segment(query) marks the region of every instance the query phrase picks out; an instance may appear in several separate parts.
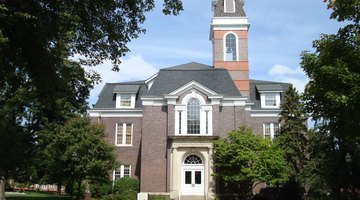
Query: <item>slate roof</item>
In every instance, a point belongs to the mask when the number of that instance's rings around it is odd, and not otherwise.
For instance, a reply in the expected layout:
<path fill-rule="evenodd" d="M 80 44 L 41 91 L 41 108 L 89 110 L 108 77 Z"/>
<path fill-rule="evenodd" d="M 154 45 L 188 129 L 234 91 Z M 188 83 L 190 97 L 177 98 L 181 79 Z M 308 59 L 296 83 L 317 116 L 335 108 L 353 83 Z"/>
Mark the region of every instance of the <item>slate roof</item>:
<path fill-rule="evenodd" d="M 279 82 L 268 81 L 258 80 L 250 80 L 250 101 L 254 103 L 254 105 L 252 107 L 253 110 L 274 110 L 274 108 L 266 108 L 268 109 L 261 108 L 260 95 L 259 91 L 281 91 L 280 95 L 281 101 L 283 100 L 284 96 L 284 92 L 289 88 L 291 84 L 287 83 Z"/>
<path fill-rule="evenodd" d="M 242 97 L 232 80 L 227 70 L 213 67 L 208 65 L 193 62 L 162 69 L 161 69 L 155 79 L 150 90 L 148 90 L 144 80 L 138 81 L 115 83 L 106 83 L 99 96 L 98 102 L 94 105 L 94 109 L 115 109 L 116 92 L 127 92 L 131 93 L 136 91 L 137 93 L 136 97 L 135 108 L 142 109 L 142 102 L 140 97 L 163 97 L 164 94 L 168 94 L 188 83 L 192 81 L 195 81 L 219 94 L 223 95 L 226 97 Z M 281 95 L 281 99 L 283 98 L 283 94 L 291 84 L 285 83 L 268 81 L 254 80 L 250 80 L 250 102 L 255 103 L 252 107 L 253 110 L 263 110 L 260 105 L 260 96 L 259 91 L 282 91 Z"/>
<path fill-rule="evenodd" d="M 192 62 L 185 64 L 163 69 L 160 70 L 156 79 L 151 88 L 147 94 L 147 96 L 162 96 L 171 92 L 192 81 L 195 81 L 214 91 L 219 94 L 226 96 L 241 96 L 239 92 L 233 82 L 227 70 L 223 69 L 214 68 L 211 66 L 201 64 Z"/>
<path fill-rule="evenodd" d="M 116 105 L 116 93 L 113 93 L 119 89 L 122 90 L 129 90 L 129 92 L 134 90 L 134 88 L 137 88 L 137 93 L 136 97 L 135 108 L 142 108 L 142 103 L 140 99 L 141 95 L 147 92 L 147 88 L 145 82 L 146 81 L 134 81 L 130 82 L 112 83 L 106 83 L 99 95 L 99 99 L 98 100 L 94 106 L 94 109 L 115 109 Z M 131 109 L 133 108 L 128 108 Z"/>
<path fill-rule="evenodd" d="M 113 91 L 115 92 L 122 93 L 137 93 L 139 89 L 140 85 L 130 85 L 120 84 L 122 85 L 117 85 L 115 86 Z"/>

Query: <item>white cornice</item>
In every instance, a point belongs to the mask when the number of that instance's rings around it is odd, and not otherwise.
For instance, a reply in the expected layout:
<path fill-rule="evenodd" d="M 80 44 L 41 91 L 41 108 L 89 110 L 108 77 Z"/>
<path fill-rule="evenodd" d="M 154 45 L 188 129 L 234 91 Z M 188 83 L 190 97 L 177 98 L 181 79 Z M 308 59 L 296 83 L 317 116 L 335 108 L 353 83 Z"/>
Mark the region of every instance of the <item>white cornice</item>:
<path fill-rule="evenodd" d="M 281 111 L 280 109 L 275 109 L 277 110 L 252 110 L 250 111 L 251 115 L 251 117 L 279 117 L 279 115 Z"/>
<path fill-rule="evenodd" d="M 93 109 L 89 110 L 89 116 L 92 117 L 142 117 L 143 115 L 143 110 L 139 109 L 126 110 L 116 109 Z"/>
<path fill-rule="evenodd" d="M 214 17 L 212 18 L 211 29 L 214 30 L 248 30 L 250 25 L 247 17 Z"/>

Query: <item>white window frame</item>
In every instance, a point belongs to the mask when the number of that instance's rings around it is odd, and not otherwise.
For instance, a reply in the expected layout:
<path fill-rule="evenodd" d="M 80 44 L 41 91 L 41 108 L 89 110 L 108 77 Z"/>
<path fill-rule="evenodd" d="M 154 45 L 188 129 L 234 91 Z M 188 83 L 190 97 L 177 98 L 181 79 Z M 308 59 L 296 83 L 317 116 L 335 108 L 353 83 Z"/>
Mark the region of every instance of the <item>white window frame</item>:
<path fill-rule="evenodd" d="M 235 9 L 236 11 L 235 7 L 236 3 L 235 5 L 235 0 L 224 0 L 224 12 L 227 13 L 235 13 Z M 231 11 L 227 11 L 226 4 L 227 4 L 226 1 L 232 1 L 233 5 L 233 10 Z"/>
<path fill-rule="evenodd" d="M 133 142 L 134 133 L 133 128 L 133 123 L 116 123 L 115 136 L 115 145 L 118 146 L 132 146 Z M 131 144 L 126 144 L 126 132 L 127 124 L 131 124 Z M 122 126 L 122 143 L 120 144 L 117 143 L 118 131 L 117 133 L 119 124 L 122 124 L 123 128 Z"/>
<path fill-rule="evenodd" d="M 136 94 L 126 93 L 116 93 L 116 108 L 135 108 L 135 100 Z M 129 94 L 130 98 L 130 106 L 122 106 L 121 103 L 121 96 L 123 95 L 127 95 L 128 96 Z"/>
<path fill-rule="evenodd" d="M 199 94 L 193 91 L 193 92 L 185 96 L 182 101 L 181 104 L 175 105 L 175 135 L 188 136 L 211 136 L 212 134 L 213 127 L 212 126 L 212 105 L 207 105 L 204 98 Z M 188 134 L 187 127 L 187 103 L 193 98 L 194 98 L 200 101 L 200 134 Z M 207 119 L 208 121 L 206 122 L 206 113 L 208 113 L 207 116 L 208 115 Z M 206 129 L 206 124 L 208 125 L 208 129 Z M 180 117 L 181 119 L 181 125 L 180 122 Z"/>
<path fill-rule="evenodd" d="M 239 47 L 238 38 L 237 34 L 231 31 L 230 31 L 225 34 L 224 33 L 223 42 L 223 60 L 227 62 L 232 62 L 239 61 Z M 234 60 L 227 60 L 226 49 L 226 39 L 227 35 L 230 35 L 228 34 L 233 34 L 235 36 L 236 48 L 236 59 Z"/>
<path fill-rule="evenodd" d="M 263 138 L 267 138 L 265 136 L 266 125 L 269 125 L 270 127 L 270 140 L 272 141 L 275 137 L 276 133 L 275 135 L 275 124 L 277 124 L 279 129 L 281 128 L 281 124 L 279 123 L 271 122 L 273 123 L 263 123 Z"/>
<path fill-rule="evenodd" d="M 115 181 L 116 179 L 116 175 L 115 177 L 116 172 L 119 172 L 120 177 L 117 178 L 130 177 L 131 177 L 131 165 L 121 165 L 117 170 L 113 170 L 113 175 L 112 180 Z M 125 172 L 125 167 L 129 167 L 129 175 L 127 176 L 125 176 L 124 170 Z"/>
<path fill-rule="evenodd" d="M 280 92 L 261 92 L 260 95 L 261 104 L 261 108 L 280 108 Z M 266 96 L 267 94 L 271 94 L 275 95 L 275 103 L 276 101 L 275 105 L 272 106 L 266 105 Z"/>

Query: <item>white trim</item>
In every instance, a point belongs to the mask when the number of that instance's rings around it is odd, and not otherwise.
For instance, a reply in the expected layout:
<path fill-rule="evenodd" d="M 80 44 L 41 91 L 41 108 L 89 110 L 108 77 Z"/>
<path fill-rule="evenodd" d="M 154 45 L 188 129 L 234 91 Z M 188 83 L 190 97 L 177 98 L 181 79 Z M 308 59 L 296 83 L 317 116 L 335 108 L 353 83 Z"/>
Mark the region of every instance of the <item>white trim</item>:
<path fill-rule="evenodd" d="M 143 117 L 143 111 L 141 110 L 104 110 L 98 109 L 100 110 L 94 109 L 90 110 L 89 111 L 89 116 L 92 117 L 129 117 Z"/>
<path fill-rule="evenodd" d="M 216 30 L 234 30 L 232 31 L 239 30 L 248 30 L 250 26 L 250 24 L 247 17 L 214 17 L 212 18 L 211 29 L 211 33 Z M 212 35 L 210 36 L 212 39 Z"/>
<path fill-rule="evenodd" d="M 205 99 L 199 94 L 198 94 L 194 89 L 191 93 L 186 95 L 182 100 L 181 104 L 186 105 L 189 101 L 190 99 L 194 98 L 198 100 L 199 100 L 201 105 L 205 105 L 206 103 Z"/>
<path fill-rule="evenodd" d="M 260 94 L 261 108 L 280 108 L 280 92 L 259 92 Z M 265 102 L 266 102 L 266 94 L 274 94 L 275 96 L 275 105 L 273 106 L 267 106 Z"/>
<path fill-rule="evenodd" d="M 195 81 L 193 80 L 184 85 L 170 93 L 168 94 L 171 95 L 178 95 L 186 91 L 194 88 L 204 93 L 209 96 L 214 96 L 219 95 L 216 92 Z"/>
<path fill-rule="evenodd" d="M 211 136 L 213 132 L 212 127 L 212 105 L 206 104 L 206 102 L 204 98 L 194 90 L 192 92 L 188 94 L 182 99 L 181 104 L 179 104 L 175 105 L 175 127 L 174 125 L 175 131 L 175 135 L 190 136 Z M 188 102 L 193 98 L 199 100 L 200 104 L 200 134 L 188 134 L 187 131 L 187 106 Z M 208 132 L 206 132 L 206 112 L 208 112 Z M 181 125 L 180 122 L 180 114 L 181 116 Z M 181 127 L 181 132 L 180 130 Z"/>
<path fill-rule="evenodd" d="M 233 62 L 239 61 L 239 45 L 238 38 L 237 34 L 232 31 L 228 31 L 230 32 L 225 33 L 223 37 L 223 61 L 230 62 L 232 61 Z M 229 34 L 233 34 L 235 36 L 236 46 L 236 59 L 234 60 L 227 60 L 226 57 L 226 38 Z"/>
<path fill-rule="evenodd" d="M 135 108 L 135 100 L 136 94 L 134 93 L 121 93 L 117 92 L 116 95 L 116 108 Z M 121 106 L 121 95 L 130 95 L 130 106 Z"/>
<path fill-rule="evenodd" d="M 271 122 L 269 123 L 263 123 L 263 138 L 265 138 L 265 125 L 269 124 L 267 125 L 269 125 L 270 133 L 270 140 L 273 140 L 275 137 L 275 131 L 274 124 L 278 124 L 280 130 L 281 124 L 277 122 Z"/>
<path fill-rule="evenodd" d="M 253 110 L 249 111 L 251 112 L 250 116 L 253 117 L 279 117 L 279 115 L 281 111 L 282 110 L 276 109 L 278 110 Z"/>
<path fill-rule="evenodd" d="M 155 74 L 151 76 L 151 77 L 146 80 L 145 81 L 146 86 L 147 84 L 147 88 L 149 91 L 151 87 L 154 82 L 154 80 L 158 75 L 158 73 Z"/>
<path fill-rule="evenodd" d="M 123 178 L 124 176 L 124 172 L 125 166 L 129 166 L 129 177 L 131 177 L 131 165 L 119 165 L 121 166 L 117 169 L 120 169 L 120 178 Z M 115 181 L 115 174 L 116 170 L 113 170 L 112 180 Z"/>

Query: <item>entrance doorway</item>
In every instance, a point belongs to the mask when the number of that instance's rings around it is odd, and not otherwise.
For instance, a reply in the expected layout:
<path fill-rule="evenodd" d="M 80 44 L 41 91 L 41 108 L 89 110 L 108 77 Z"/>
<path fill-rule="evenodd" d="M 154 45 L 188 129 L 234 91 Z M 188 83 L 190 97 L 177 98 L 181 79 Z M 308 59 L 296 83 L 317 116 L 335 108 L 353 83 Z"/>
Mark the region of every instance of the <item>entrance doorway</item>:
<path fill-rule="evenodd" d="M 184 160 L 182 168 L 182 194 L 185 195 L 204 195 L 204 167 L 203 162 L 200 156 L 193 154 L 187 156 Z"/>

